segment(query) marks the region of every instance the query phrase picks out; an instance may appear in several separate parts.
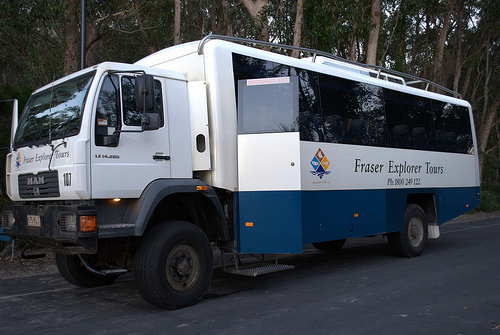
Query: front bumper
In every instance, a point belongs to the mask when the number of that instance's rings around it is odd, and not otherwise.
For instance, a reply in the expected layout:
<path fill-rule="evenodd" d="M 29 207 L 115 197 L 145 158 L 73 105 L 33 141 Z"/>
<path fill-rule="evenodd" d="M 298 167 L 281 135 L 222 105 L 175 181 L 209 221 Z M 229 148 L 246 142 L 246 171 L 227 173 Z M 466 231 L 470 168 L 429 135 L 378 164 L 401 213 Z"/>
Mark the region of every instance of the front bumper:
<path fill-rule="evenodd" d="M 24 204 L 22 205 L 10 205 L 4 207 L 2 215 L 2 225 L 5 233 L 14 239 L 43 246 L 72 252 L 85 253 L 95 253 L 97 249 L 97 232 L 81 232 L 78 223 L 81 216 L 89 216 L 98 214 L 95 206 L 90 206 L 47 204 Z"/>

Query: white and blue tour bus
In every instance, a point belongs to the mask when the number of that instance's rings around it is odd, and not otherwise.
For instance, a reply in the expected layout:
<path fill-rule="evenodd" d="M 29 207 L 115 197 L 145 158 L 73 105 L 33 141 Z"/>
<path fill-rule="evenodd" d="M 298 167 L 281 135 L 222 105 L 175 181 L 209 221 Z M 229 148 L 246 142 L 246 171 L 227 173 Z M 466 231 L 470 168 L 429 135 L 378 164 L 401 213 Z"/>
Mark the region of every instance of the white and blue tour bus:
<path fill-rule="evenodd" d="M 298 59 L 282 54 L 286 46 L 228 37 L 209 35 L 205 39 L 164 49 L 132 64 L 101 63 L 58 80 L 35 91 L 19 117 L 14 109 L 10 152 L 7 157 L 6 190 L 14 204 L 3 208 L 2 225 L 6 234 L 18 241 L 55 248 L 57 266 L 62 276 L 72 284 L 88 287 L 110 284 L 121 274 L 133 270 L 141 295 L 150 303 L 165 308 L 180 308 L 200 301 L 212 280 L 213 248 L 221 250 L 224 270 L 249 276 L 289 268 L 274 259 L 270 265 L 240 265 L 241 254 L 266 254 L 301 253 L 304 244 L 312 244 L 320 250 L 339 250 L 348 238 L 383 234 L 397 255 L 412 257 L 422 254 L 428 238 L 438 238 L 440 225 L 479 205 L 478 153 L 470 104 L 454 92 L 423 79 L 374 66 L 353 63 L 319 51 L 298 48 L 306 58 Z M 259 49 L 259 43 L 275 51 Z"/>

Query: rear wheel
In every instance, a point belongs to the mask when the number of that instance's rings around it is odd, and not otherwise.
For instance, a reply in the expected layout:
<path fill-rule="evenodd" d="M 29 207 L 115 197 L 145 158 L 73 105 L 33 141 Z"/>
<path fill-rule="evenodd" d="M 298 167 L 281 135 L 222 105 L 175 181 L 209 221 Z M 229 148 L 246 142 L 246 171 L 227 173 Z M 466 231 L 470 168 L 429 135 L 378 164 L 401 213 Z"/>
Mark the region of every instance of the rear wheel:
<path fill-rule="evenodd" d="M 333 251 L 337 251 L 341 249 L 345 243 L 347 239 L 343 239 L 339 240 L 329 241 L 313 243 L 313 246 L 317 249 L 323 251 L 328 251 L 332 252 Z"/>
<path fill-rule="evenodd" d="M 79 286 L 88 288 L 108 285 L 112 283 L 117 279 L 119 275 L 114 275 L 102 276 L 91 272 L 83 265 L 81 260 L 78 255 L 71 255 L 59 253 L 56 253 L 55 256 L 57 267 L 62 277 L 72 284 Z M 92 263 L 92 256 L 82 255 L 82 257 L 87 257 L 86 262 Z"/>
<path fill-rule="evenodd" d="M 388 234 L 388 238 L 389 244 L 395 253 L 400 256 L 407 257 L 415 257 L 420 255 L 424 251 L 428 236 L 428 222 L 425 214 L 421 207 L 415 204 L 409 204 L 406 209 L 404 227 L 402 232 L 399 232 Z"/>
<path fill-rule="evenodd" d="M 199 301 L 207 290 L 212 278 L 212 251 L 210 243 L 202 230 L 191 223 L 180 221 L 174 221 L 160 223 L 152 228 L 144 237 L 139 245 L 135 255 L 134 270 L 135 276 L 139 290 L 144 299 L 155 306 L 171 309 L 186 307 Z"/>

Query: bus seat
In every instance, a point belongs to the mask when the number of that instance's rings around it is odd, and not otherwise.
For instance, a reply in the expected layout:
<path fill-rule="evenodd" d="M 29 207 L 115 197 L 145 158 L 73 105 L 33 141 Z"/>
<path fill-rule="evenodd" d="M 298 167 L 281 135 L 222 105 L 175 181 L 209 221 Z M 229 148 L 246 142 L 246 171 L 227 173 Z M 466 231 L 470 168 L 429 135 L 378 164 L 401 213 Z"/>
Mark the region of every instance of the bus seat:
<path fill-rule="evenodd" d="M 392 139 L 395 147 L 400 148 L 407 148 L 411 147 L 411 139 L 409 135 L 408 128 L 406 125 L 396 125 L 393 129 L 393 137 Z"/>
<path fill-rule="evenodd" d="M 412 139 L 414 147 L 418 149 L 423 149 L 428 150 L 429 148 L 429 141 L 424 127 L 414 127 L 412 131 Z"/>
<path fill-rule="evenodd" d="M 345 130 L 340 116 L 336 115 L 329 115 L 326 119 L 324 124 L 325 132 L 325 141 L 332 143 L 342 143 L 345 134 Z"/>
<path fill-rule="evenodd" d="M 444 145 L 444 138 L 441 130 L 436 130 L 434 131 L 434 135 L 436 146 L 436 148 L 434 149 L 438 150 L 443 151 L 445 146 Z"/>
<path fill-rule="evenodd" d="M 457 150 L 457 137 L 455 133 L 453 132 L 448 132 L 443 135 L 444 139 L 444 141 L 445 151 L 452 152 L 456 152 Z"/>
<path fill-rule="evenodd" d="M 324 137 L 321 128 L 313 115 L 310 111 L 299 112 L 299 119 L 300 139 L 306 141 L 323 141 Z"/>
<path fill-rule="evenodd" d="M 350 127 L 346 135 L 346 139 L 345 143 L 360 144 L 369 144 L 367 143 L 368 137 L 368 133 L 365 120 L 361 119 L 356 119 L 351 122 L 351 123 Z"/>

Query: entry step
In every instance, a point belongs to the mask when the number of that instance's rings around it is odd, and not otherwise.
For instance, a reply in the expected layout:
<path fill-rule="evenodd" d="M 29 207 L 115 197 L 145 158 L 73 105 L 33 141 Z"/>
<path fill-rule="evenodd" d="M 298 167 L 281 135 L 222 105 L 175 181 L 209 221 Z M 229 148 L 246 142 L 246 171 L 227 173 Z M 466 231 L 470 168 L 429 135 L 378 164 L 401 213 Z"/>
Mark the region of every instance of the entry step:
<path fill-rule="evenodd" d="M 244 268 L 238 267 L 240 268 L 226 268 L 225 271 L 229 273 L 248 276 L 255 277 L 259 275 L 288 270 L 294 269 L 295 267 L 294 265 L 276 264 L 263 264 L 256 267 Z"/>

